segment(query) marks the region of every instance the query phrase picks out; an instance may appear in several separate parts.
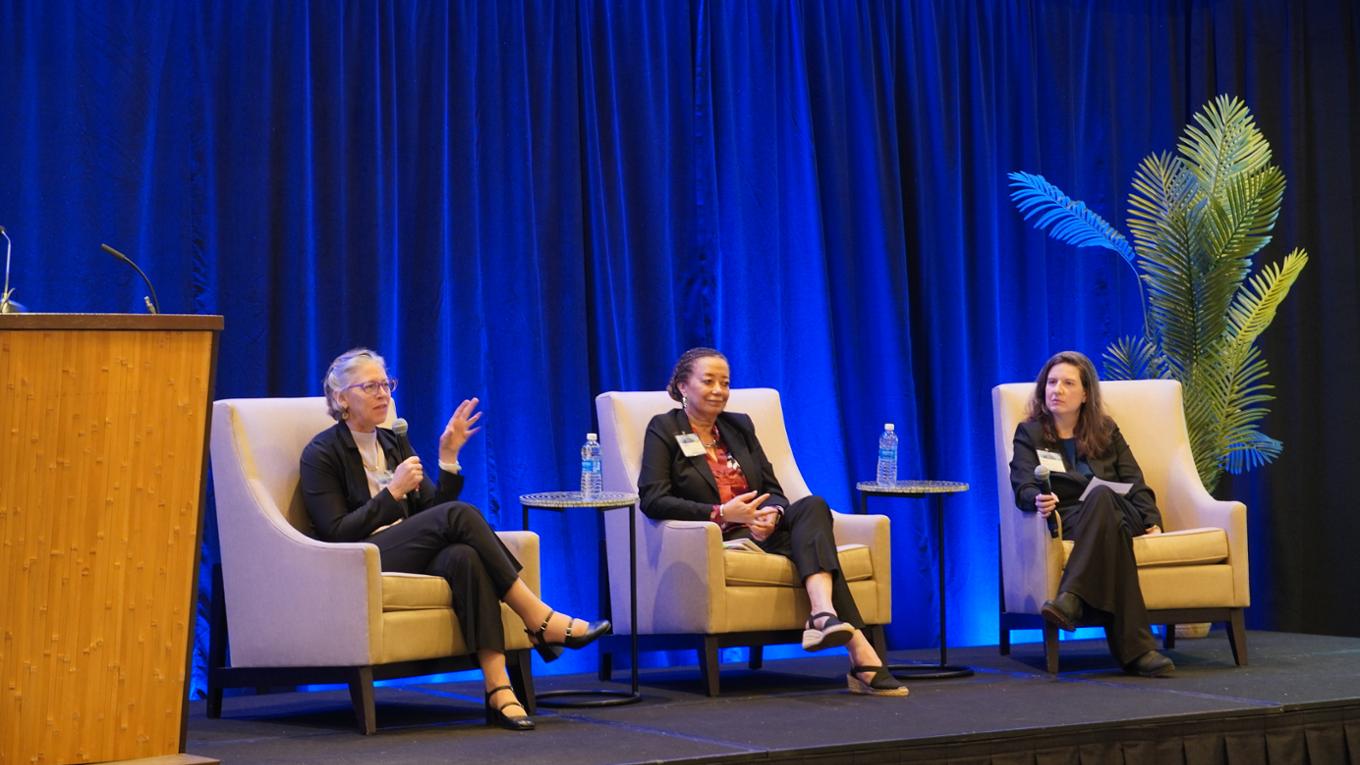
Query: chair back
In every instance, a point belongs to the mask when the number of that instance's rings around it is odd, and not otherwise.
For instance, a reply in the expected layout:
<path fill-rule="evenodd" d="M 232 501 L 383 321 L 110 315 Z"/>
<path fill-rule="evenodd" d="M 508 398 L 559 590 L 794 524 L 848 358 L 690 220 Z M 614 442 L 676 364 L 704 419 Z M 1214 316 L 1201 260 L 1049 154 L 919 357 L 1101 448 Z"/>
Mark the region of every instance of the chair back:
<path fill-rule="evenodd" d="M 1178 463 L 1188 463 L 1194 475 L 1193 460 L 1184 414 L 1181 384 L 1174 380 L 1103 381 L 1100 386 L 1107 413 L 1115 420 L 1144 474 L 1145 481 L 1156 493 L 1167 531 L 1184 527 L 1178 516 L 1179 509 L 1170 491 L 1170 477 Z M 993 391 L 998 487 L 1004 534 L 1005 520 L 1016 511 L 1009 475 L 1009 463 L 1013 453 L 1013 439 L 1016 427 L 1026 416 L 1026 409 L 1034 388 L 1034 383 L 1012 383 L 997 386 Z"/>
<path fill-rule="evenodd" d="M 597 395 L 596 404 L 599 419 L 605 490 L 637 492 L 642 452 L 647 425 L 654 416 L 679 406 L 665 391 L 618 392 L 612 391 Z M 792 502 L 811 494 L 796 464 L 786 430 L 778 391 L 768 388 L 732 389 L 726 410 L 750 415 L 756 433 L 786 497 Z"/>
<path fill-rule="evenodd" d="M 226 399 L 214 402 L 214 426 L 212 434 L 212 450 L 215 480 L 228 480 L 234 471 L 216 469 L 219 461 L 234 462 L 259 507 L 280 516 L 301 533 L 313 536 L 312 526 L 303 504 L 300 488 L 300 457 L 305 447 L 319 433 L 335 424 L 327 412 L 325 397 Z M 395 403 L 389 409 L 389 423 L 395 419 Z"/>

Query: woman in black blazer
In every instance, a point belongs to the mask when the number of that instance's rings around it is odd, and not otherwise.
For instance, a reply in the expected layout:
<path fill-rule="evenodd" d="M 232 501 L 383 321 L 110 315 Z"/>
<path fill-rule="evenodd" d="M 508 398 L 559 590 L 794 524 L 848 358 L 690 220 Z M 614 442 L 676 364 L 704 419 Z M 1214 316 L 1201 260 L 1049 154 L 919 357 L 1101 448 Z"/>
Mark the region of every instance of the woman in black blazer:
<path fill-rule="evenodd" d="M 905 697 L 908 689 L 893 677 L 862 632 L 864 625 L 839 566 L 829 506 L 820 496 L 809 496 L 791 504 L 785 497 L 747 415 L 723 412 L 730 393 L 730 369 L 725 356 L 712 348 L 695 348 L 684 353 L 676 364 L 667 390 L 682 408 L 654 416 L 646 431 L 639 481 L 642 511 L 652 519 L 709 521 L 720 525 L 725 539 L 749 537 L 765 551 L 790 556 L 807 590 L 812 609 L 803 634 L 803 648 L 812 651 L 847 645 L 852 665 L 846 680 L 852 693 Z"/>
<path fill-rule="evenodd" d="M 517 575 L 521 567 L 475 507 L 457 500 L 464 482 L 458 458 L 461 448 L 478 430 L 477 398 L 463 401 L 449 420 L 439 442 L 438 484 L 431 482 L 405 436 L 381 426 L 387 419 L 396 380 L 389 378 L 382 357 L 362 347 L 344 353 L 331 364 L 324 381 L 328 411 L 338 424 L 316 435 L 301 456 L 301 485 L 304 503 L 318 538 L 328 542 L 370 542 L 379 548 L 383 571 L 438 575 L 446 579 L 467 646 L 475 651 L 486 685 L 487 721 L 512 730 L 532 730 L 534 725 L 512 690 L 506 669 L 500 603 L 505 602 L 521 618 L 538 652 L 548 662 L 558 657 L 564 647 L 581 648 L 611 630 L 609 621 L 586 622 L 559 614 L 540 600 Z"/>
<path fill-rule="evenodd" d="M 1019 509 L 1046 517 L 1051 533 L 1057 535 L 1059 518 L 1064 538 L 1075 541 L 1055 598 L 1042 604 L 1041 613 L 1047 621 L 1069 632 L 1085 617 L 1104 623 L 1110 651 L 1128 673 L 1152 677 L 1166 675 L 1175 670 L 1171 660 L 1157 651 L 1140 588 L 1132 546 L 1132 537 L 1160 533 L 1161 516 L 1154 495 L 1115 422 L 1104 411 L 1097 374 L 1090 360 L 1081 353 L 1066 350 L 1051 357 L 1038 375 L 1027 419 L 1016 428 L 1010 477 Z M 1080 499 L 1093 478 L 1131 486 L 1123 495 L 1101 485 Z M 1042 465 L 1050 469 L 1050 486 L 1043 486 L 1034 471 Z"/>

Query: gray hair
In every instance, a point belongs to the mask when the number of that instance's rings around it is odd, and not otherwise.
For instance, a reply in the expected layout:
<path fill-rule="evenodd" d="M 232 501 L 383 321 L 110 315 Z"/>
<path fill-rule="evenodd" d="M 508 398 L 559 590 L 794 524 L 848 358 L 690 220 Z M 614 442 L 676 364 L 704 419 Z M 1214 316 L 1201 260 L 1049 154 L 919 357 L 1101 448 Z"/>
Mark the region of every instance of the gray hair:
<path fill-rule="evenodd" d="M 366 348 L 354 348 L 343 353 L 333 361 L 327 371 L 323 381 L 323 387 L 326 399 L 327 413 L 338 422 L 343 419 L 344 410 L 339 406 L 338 395 L 349 384 L 351 375 L 356 367 L 365 362 L 375 363 L 386 369 L 385 360 L 375 352 Z"/>

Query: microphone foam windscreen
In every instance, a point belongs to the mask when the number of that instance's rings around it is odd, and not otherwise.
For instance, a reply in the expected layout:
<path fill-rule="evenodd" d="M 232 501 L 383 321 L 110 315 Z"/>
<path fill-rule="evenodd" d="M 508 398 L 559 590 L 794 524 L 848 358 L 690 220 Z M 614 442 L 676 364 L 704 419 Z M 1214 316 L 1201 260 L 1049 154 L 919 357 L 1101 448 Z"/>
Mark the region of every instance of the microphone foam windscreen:
<path fill-rule="evenodd" d="M 403 418 L 397 418 L 393 423 L 393 431 L 399 436 L 406 436 L 408 429 L 408 422 Z"/>

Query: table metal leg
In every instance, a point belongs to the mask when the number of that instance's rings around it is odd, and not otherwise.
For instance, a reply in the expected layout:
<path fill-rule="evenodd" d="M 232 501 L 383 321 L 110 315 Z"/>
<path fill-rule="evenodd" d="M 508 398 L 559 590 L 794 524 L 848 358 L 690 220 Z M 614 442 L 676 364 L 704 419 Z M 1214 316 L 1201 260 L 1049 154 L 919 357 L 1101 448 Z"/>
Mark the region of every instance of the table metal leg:
<path fill-rule="evenodd" d="M 914 679 L 943 679 L 973 676 L 973 670 L 967 667 L 948 665 L 947 657 L 945 551 L 943 501 L 943 495 L 935 495 L 931 497 L 935 519 L 937 550 L 937 567 L 940 637 L 940 657 L 938 665 L 920 664 L 891 664 L 886 667 L 896 675 Z"/>
<path fill-rule="evenodd" d="M 631 660 L 631 692 L 609 689 L 565 689 L 537 693 L 536 699 L 540 705 L 561 708 L 591 708 L 624 705 L 640 701 L 638 665 L 636 558 L 636 528 L 635 507 L 622 508 L 629 513 L 630 590 Z M 602 576 L 608 576 L 607 559 L 601 562 Z M 599 697 L 588 700 L 573 701 L 569 699 L 584 696 Z"/>

